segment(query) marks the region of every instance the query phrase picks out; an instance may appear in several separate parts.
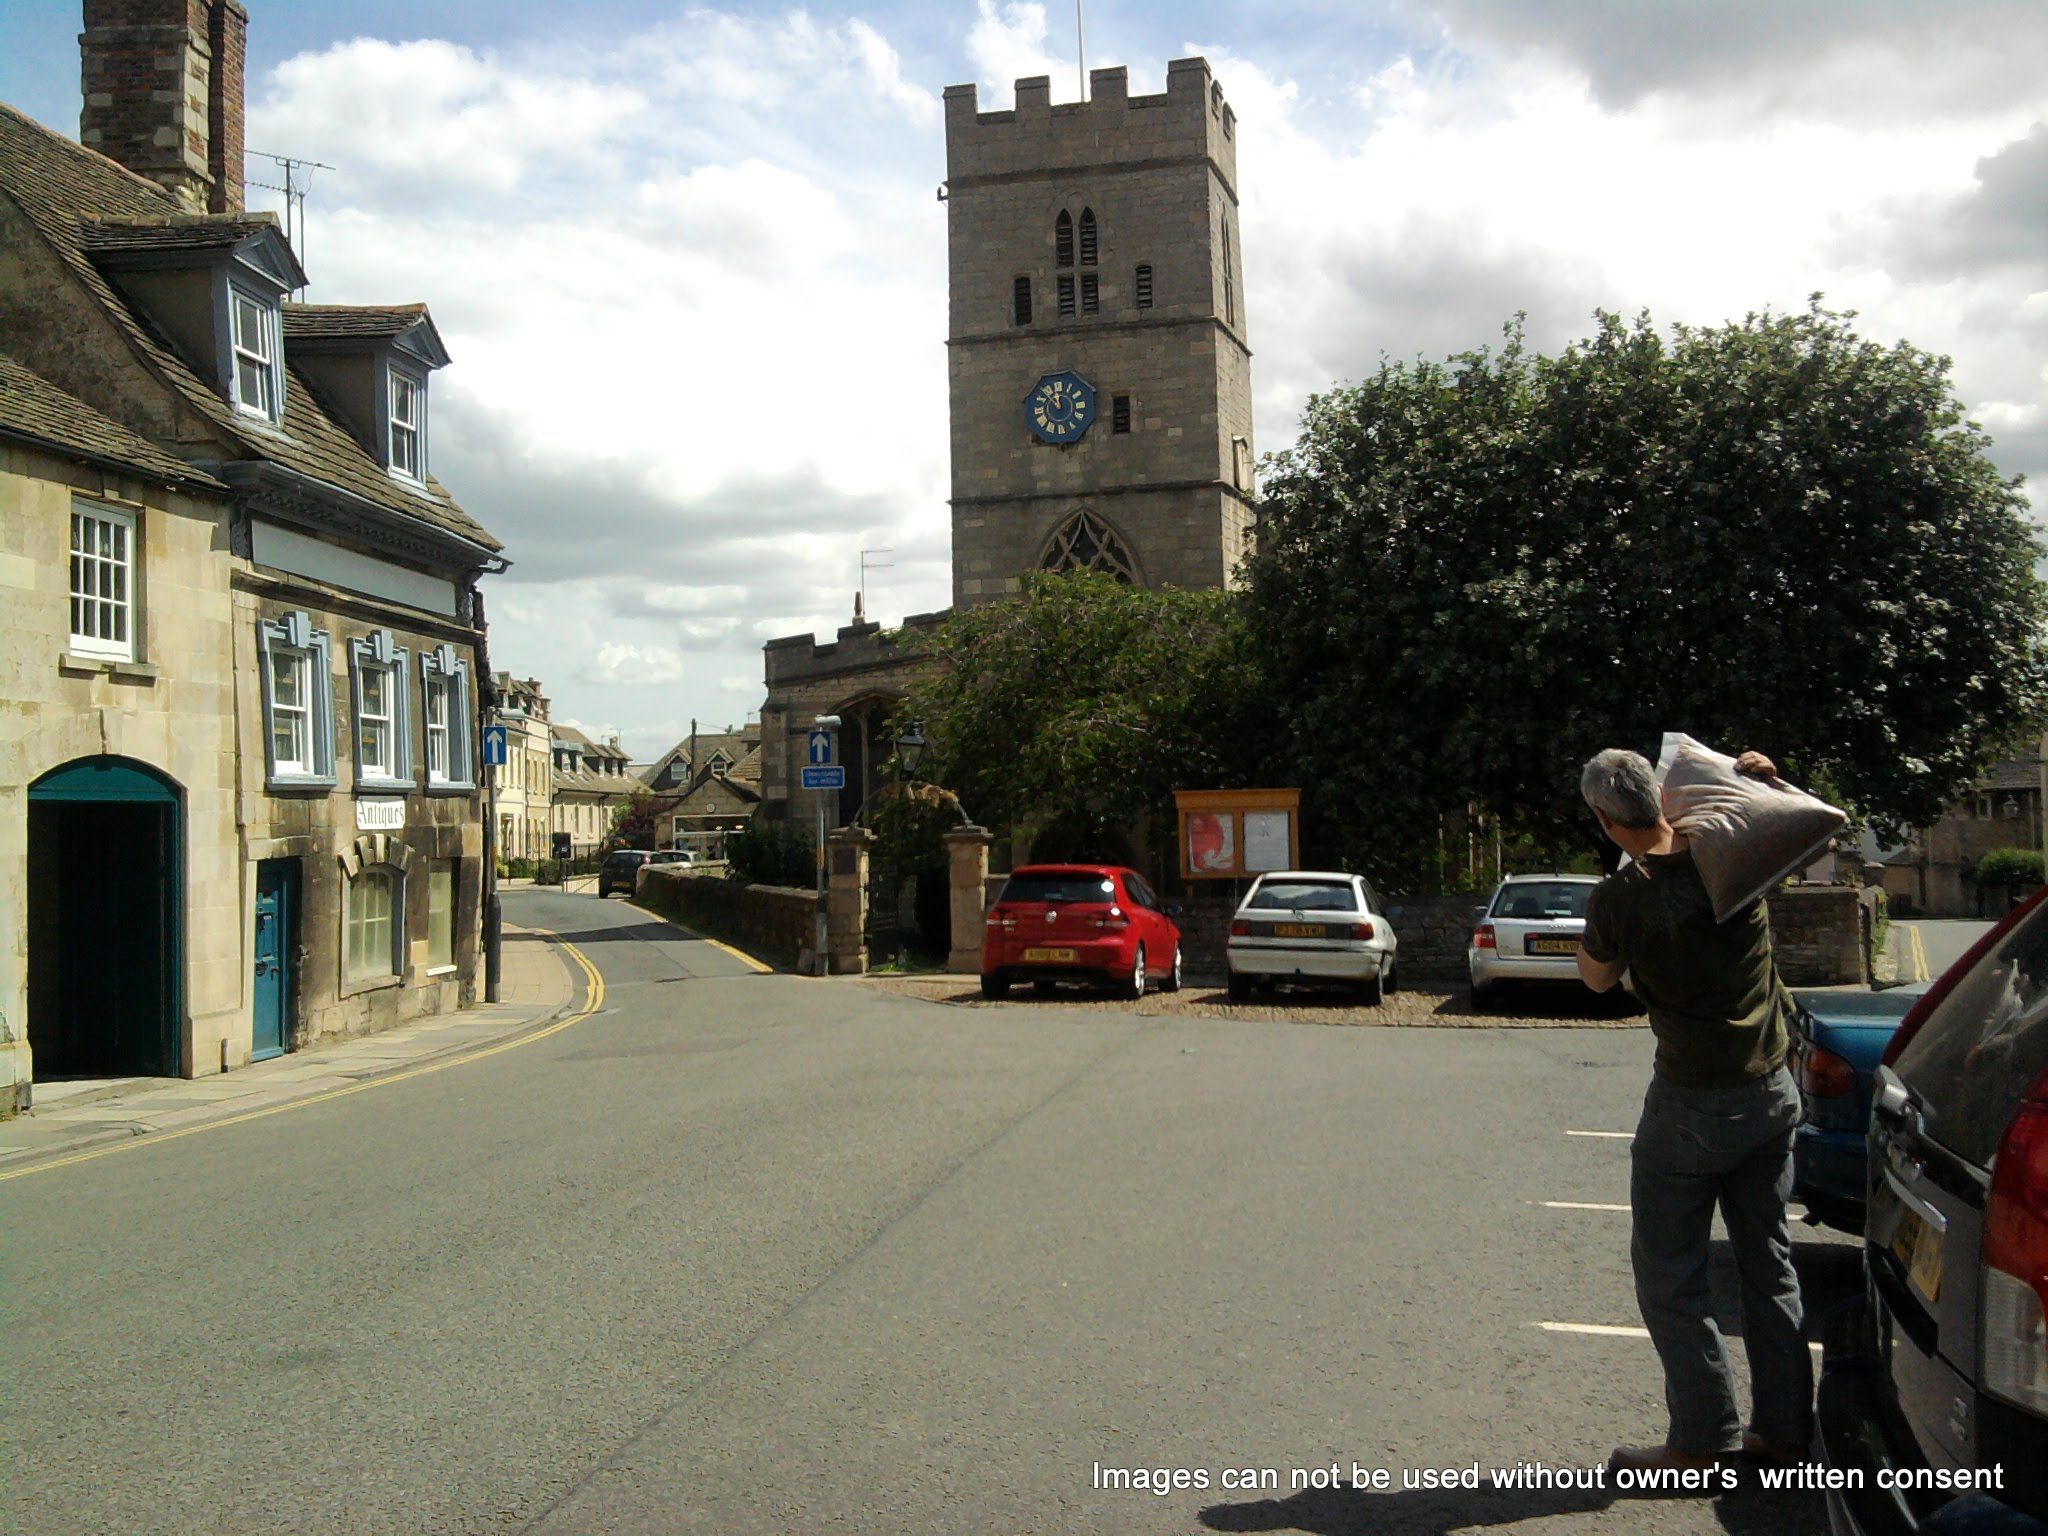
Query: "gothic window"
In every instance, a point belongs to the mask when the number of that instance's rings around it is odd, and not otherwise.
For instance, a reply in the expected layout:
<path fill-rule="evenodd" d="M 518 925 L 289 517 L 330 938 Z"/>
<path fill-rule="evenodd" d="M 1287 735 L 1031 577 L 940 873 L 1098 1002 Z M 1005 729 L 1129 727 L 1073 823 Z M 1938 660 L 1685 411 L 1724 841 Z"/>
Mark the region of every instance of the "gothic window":
<path fill-rule="evenodd" d="M 1091 209 L 1084 207 L 1079 224 L 1079 263 L 1084 266 L 1091 266 L 1097 263 L 1098 237 L 1096 218 Z"/>
<path fill-rule="evenodd" d="M 1131 396 L 1126 393 L 1119 393 L 1112 396 L 1112 434 L 1128 434 L 1132 429 Z"/>
<path fill-rule="evenodd" d="M 1105 572 L 1121 582 L 1130 583 L 1136 581 L 1135 564 L 1121 538 L 1088 510 L 1075 513 L 1056 530 L 1041 561 L 1042 568 L 1055 572 L 1086 570 Z"/>
<path fill-rule="evenodd" d="M 1062 268 L 1073 267 L 1075 247 L 1073 219 L 1063 209 L 1057 216 L 1055 227 L 1055 265 Z"/>
<path fill-rule="evenodd" d="M 1230 234 L 1227 216 L 1221 226 L 1221 245 L 1225 314 L 1227 324 L 1236 325 L 1234 290 L 1234 277 Z"/>
<path fill-rule="evenodd" d="M 1076 312 L 1076 297 L 1075 276 L 1070 273 L 1062 273 L 1057 276 L 1057 295 L 1058 311 L 1061 316 L 1073 316 Z"/>
<path fill-rule="evenodd" d="M 1033 321 L 1033 299 L 1031 278 L 1027 275 L 1018 275 L 1013 280 L 1013 324 L 1017 326 L 1029 326 Z"/>
<path fill-rule="evenodd" d="M 1138 265 L 1135 270 L 1135 284 L 1136 306 L 1141 309 L 1148 309 L 1153 306 L 1153 269 L 1150 263 Z"/>
<path fill-rule="evenodd" d="M 1091 271 L 1080 274 L 1080 306 L 1083 313 L 1094 314 L 1099 312 L 1099 294 L 1098 275 Z"/>

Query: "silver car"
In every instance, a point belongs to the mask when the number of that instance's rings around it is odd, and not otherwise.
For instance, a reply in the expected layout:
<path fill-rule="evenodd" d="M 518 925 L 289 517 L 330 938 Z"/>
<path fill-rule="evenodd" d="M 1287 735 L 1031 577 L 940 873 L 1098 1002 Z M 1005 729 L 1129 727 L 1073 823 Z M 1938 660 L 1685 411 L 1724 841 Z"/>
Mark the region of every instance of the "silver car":
<path fill-rule="evenodd" d="M 1479 1002 L 1502 981 L 1579 981 L 1577 958 L 1583 934 L 1588 900 L 1599 879 L 1582 875 L 1544 874 L 1510 876 L 1501 882 L 1486 905 L 1478 911 L 1467 953 L 1472 998 Z"/>
<path fill-rule="evenodd" d="M 1376 1005 L 1397 986 L 1396 959 L 1398 941 L 1376 893 L 1363 877 L 1337 872 L 1289 871 L 1261 874 L 1233 917 L 1226 945 L 1230 998 L 1243 1001 L 1258 986 L 1284 981 L 1341 983 L 1361 988 L 1367 1001 Z"/>

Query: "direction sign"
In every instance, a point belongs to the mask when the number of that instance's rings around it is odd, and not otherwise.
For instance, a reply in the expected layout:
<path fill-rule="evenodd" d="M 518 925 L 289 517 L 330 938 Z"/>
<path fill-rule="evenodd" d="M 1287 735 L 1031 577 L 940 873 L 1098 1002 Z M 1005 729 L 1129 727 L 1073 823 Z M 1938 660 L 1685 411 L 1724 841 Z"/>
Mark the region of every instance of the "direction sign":
<path fill-rule="evenodd" d="M 846 769 L 842 766 L 807 766 L 801 769 L 801 784 L 804 789 L 815 790 L 843 790 L 846 785 Z"/>
<path fill-rule="evenodd" d="M 486 766 L 504 766 L 508 757 L 508 731 L 504 725 L 491 725 L 485 727 L 482 734 L 483 760 Z"/>
<path fill-rule="evenodd" d="M 830 766 L 834 761 L 833 739 L 830 731 L 820 728 L 810 732 L 807 739 L 807 763 L 812 766 Z"/>

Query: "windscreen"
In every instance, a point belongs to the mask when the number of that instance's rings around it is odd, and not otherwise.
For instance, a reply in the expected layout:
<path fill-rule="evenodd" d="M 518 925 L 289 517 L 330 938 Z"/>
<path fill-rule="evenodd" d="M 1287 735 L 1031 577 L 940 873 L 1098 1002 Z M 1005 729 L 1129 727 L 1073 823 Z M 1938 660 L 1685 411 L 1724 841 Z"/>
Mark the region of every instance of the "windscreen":
<path fill-rule="evenodd" d="M 1923 1023 L 1893 1068 L 1918 1098 L 1932 1138 L 1977 1167 L 1989 1165 L 2017 1104 L 2048 1064 L 2048 902 L 2038 906 L 1974 966 Z"/>
<path fill-rule="evenodd" d="M 1340 911 L 1349 912 L 1357 910 L 1357 896 L 1350 881 L 1269 881 L 1256 891 L 1248 904 L 1251 909 L 1266 910 Z"/>
<path fill-rule="evenodd" d="M 1504 887 L 1497 897 L 1491 916 L 1497 919 L 1532 921 L 1565 918 L 1584 919 L 1594 884 L 1578 882 L 1532 882 L 1515 883 Z"/>
<path fill-rule="evenodd" d="M 1002 902 L 1079 903 L 1106 903 L 1115 900 L 1113 881 L 1104 876 L 1076 873 L 1013 874 L 998 900 Z"/>

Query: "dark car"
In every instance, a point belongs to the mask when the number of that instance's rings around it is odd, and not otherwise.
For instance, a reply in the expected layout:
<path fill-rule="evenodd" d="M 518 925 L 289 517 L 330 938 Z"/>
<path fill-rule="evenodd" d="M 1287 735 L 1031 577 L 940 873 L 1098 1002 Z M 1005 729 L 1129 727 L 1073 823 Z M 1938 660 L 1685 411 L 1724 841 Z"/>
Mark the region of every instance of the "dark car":
<path fill-rule="evenodd" d="M 607 855 L 600 866 L 597 893 L 602 900 L 616 888 L 632 895 L 636 888 L 638 870 L 653 859 L 653 854 L 647 850 L 619 849 Z"/>
<path fill-rule="evenodd" d="M 1927 990 L 1924 984 L 1877 991 L 1803 989 L 1792 994 L 1800 1007 L 1795 1019 L 1794 1058 L 1805 1114 L 1796 1136 L 1794 1195 L 1816 1220 L 1840 1230 L 1860 1234 L 1864 1227 L 1868 1173 L 1867 1144 L 1873 1088 L 1880 1059 L 1909 1010 Z"/>
<path fill-rule="evenodd" d="M 1028 980 L 1047 988 L 1061 981 L 1081 981 L 1110 987 L 1128 997 L 1141 997 L 1154 978 L 1162 991 L 1178 991 L 1182 977 L 1181 935 L 1172 915 L 1137 872 L 1113 865 L 1029 865 L 1013 871 L 985 920 L 981 984 L 984 996 L 1003 997 L 1014 983 Z"/>
<path fill-rule="evenodd" d="M 1830 1320 L 1818 1415 L 1821 1447 L 1830 1469 L 1852 1484 L 1828 1491 L 1831 1522 L 1837 1532 L 2048 1532 L 2048 910 L 2041 893 L 2009 915 L 1939 979 L 1900 1025 L 1876 1073 L 1870 1134 L 1864 1298 Z"/>

